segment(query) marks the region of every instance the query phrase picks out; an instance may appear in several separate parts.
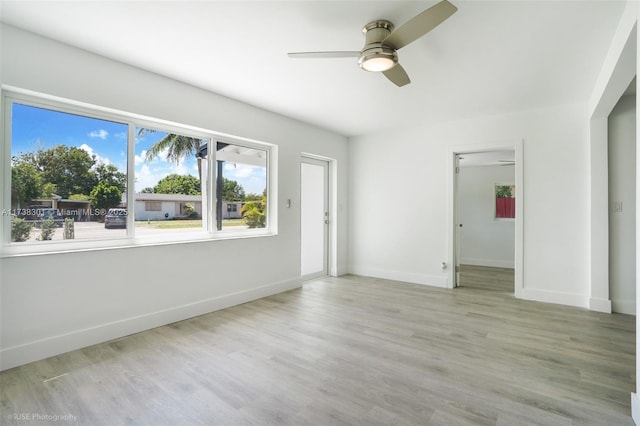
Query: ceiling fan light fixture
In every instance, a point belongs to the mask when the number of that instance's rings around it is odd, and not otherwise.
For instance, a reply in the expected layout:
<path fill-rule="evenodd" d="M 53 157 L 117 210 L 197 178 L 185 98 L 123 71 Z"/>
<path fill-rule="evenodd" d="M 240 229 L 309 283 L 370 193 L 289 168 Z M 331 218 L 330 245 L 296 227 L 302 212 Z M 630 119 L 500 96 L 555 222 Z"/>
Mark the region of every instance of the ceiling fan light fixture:
<path fill-rule="evenodd" d="M 438 26 L 456 12 L 457 8 L 447 0 L 440 0 L 439 2 L 415 16 L 396 29 L 391 21 L 380 19 L 368 23 L 362 29 L 365 39 L 364 48 L 360 51 L 291 52 L 288 56 L 294 58 L 345 58 L 357 57 L 360 68 L 373 72 L 382 72 L 385 77 L 398 87 L 402 87 L 412 82 L 404 69 L 398 62 L 397 50 L 398 50 L 420 38 Z"/>
<path fill-rule="evenodd" d="M 398 57 L 396 52 L 394 49 L 384 46 L 380 46 L 378 47 L 370 48 L 363 51 L 358 60 L 358 65 L 365 70 L 375 72 L 381 72 L 386 71 L 394 67 L 398 62 Z"/>

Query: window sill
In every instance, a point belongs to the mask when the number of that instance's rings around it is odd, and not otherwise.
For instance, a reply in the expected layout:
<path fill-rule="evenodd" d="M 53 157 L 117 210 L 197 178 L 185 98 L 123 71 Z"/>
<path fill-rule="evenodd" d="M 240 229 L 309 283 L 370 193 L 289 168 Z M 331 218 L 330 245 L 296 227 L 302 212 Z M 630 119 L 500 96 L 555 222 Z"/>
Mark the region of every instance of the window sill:
<path fill-rule="evenodd" d="M 0 253 L 0 258 L 5 258 L 63 254 L 98 251 L 170 245 L 187 244 L 231 240 L 278 236 L 275 232 L 262 230 L 254 232 L 246 232 L 222 231 L 214 235 L 206 233 L 200 233 L 179 238 L 168 239 L 159 237 L 127 238 L 109 240 L 65 242 L 44 242 L 25 245 L 13 245 L 5 246 Z"/>

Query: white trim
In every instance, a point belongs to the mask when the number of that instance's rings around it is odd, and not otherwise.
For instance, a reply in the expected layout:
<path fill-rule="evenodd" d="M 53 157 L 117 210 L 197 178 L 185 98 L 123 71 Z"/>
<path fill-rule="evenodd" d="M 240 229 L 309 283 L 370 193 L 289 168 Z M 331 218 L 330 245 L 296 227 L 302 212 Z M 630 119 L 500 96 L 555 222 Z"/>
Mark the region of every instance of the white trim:
<path fill-rule="evenodd" d="M 612 313 L 612 304 L 609 299 L 597 298 L 589 298 L 589 309 L 594 311 L 606 313 Z"/>
<path fill-rule="evenodd" d="M 637 393 L 633 392 L 631 394 L 631 414 L 632 418 L 636 425 L 640 425 L 640 399 Z"/>
<path fill-rule="evenodd" d="M 6 92 L 3 90 L 0 102 L 3 106 L 4 110 L 0 119 L 4 131 L 2 135 L 4 141 L 0 145 L 0 172 L 2 175 L 2 191 L 3 196 L 0 200 L 2 212 L 0 216 L 0 235 L 2 235 L 0 243 L 0 253 L 2 253 L 2 248 L 9 245 L 11 238 L 11 215 L 7 213 L 6 206 L 11 206 L 11 167 L 4 167 L 4 165 L 10 163 L 11 155 L 11 148 L 10 143 L 3 143 L 11 140 L 11 126 L 7 124 L 12 121 L 12 115 L 11 100 L 5 96 Z"/>
<path fill-rule="evenodd" d="M 609 204 L 608 193 L 608 117 L 615 106 L 637 73 L 637 34 L 638 2 L 628 1 L 608 50 L 588 103 L 589 121 L 589 172 L 590 218 L 589 257 L 590 263 L 589 280 L 589 288 L 591 300 L 597 301 L 592 305 L 605 313 L 606 303 L 603 301 L 610 299 L 609 280 L 609 225 L 608 208 Z"/>
<path fill-rule="evenodd" d="M 357 275 L 368 277 L 373 277 L 416 284 L 443 288 L 447 288 L 449 284 L 446 277 L 436 275 L 432 275 L 385 269 L 375 268 L 366 266 L 352 265 L 350 268 L 350 273 Z"/>
<path fill-rule="evenodd" d="M 328 250 L 328 263 L 327 268 L 329 276 L 339 276 L 338 265 L 338 200 L 338 187 L 337 189 L 338 176 L 337 172 L 338 166 L 336 159 L 306 152 L 301 152 L 300 163 L 306 158 L 328 163 L 328 175 L 329 207 L 328 205 L 329 215 Z"/>
<path fill-rule="evenodd" d="M 103 324 L 98 326 L 80 330 L 0 350 L 0 370 L 4 370 L 59 354 L 85 347 L 186 319 L 209 313 L 286 291 L 301 287 L 302 283 L 301 279 L 297 278 L 274 283 L 227 295 L 216 297 L 139 316 Z"/>
<path fill-rule="evenodd" d="M 522 299 L 540 302 L 573 306 L 587 308 L 589 307 L 589 301 L 588 297 L 580 294 L 567 293 L 537 289 L 523 288 L 517 297 Z"/>
<path fill-rule="evenodd" d="M 615 312 L 615 313 L 631 315 L 636 315 L 636 304 L 635 300 L 618 300 L 612 299 L 610 302 L 610 311 L 607 313 Z"/>
<path fill-rule="evenodd" d="M 127 189 L 126 187 L 127 205 L 126 232 L 126 238 L 133 238 L 135 231 L 135 173 L 135 161 L 130 161 L 128 160 L 135 157 L 135 143 L 130 143 L 130 141 L 135 141 L 135 124 L 129 121 L 128 125 L 127 148 Z M 129 176 L 134 176 L 133 183 L 133 191 L 131 191 Z"/>
<path fill-rule="evenodd" d="M 503 268 L 510 269 L 514 269 L 515 265 L 514 261 L 508 261 L 497 259 L 488 259 L 466 258 L 460 258 L 460 263 L 463 265 L 467 265 L 488 267 Z"/>

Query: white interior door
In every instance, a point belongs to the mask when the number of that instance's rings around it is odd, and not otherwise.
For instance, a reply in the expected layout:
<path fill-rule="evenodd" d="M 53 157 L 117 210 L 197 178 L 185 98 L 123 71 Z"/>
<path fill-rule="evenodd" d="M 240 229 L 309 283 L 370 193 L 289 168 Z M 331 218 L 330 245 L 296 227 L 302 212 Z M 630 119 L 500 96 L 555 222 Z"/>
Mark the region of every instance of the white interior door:
<path fill-rule="evenodd" d="M 301 164 L 301 274 L 305 280 L 328 275 L 328 258 L 329 200 L 328 191 L 329 183 L 328 162 L 310 158 L 303 157 Z"/>

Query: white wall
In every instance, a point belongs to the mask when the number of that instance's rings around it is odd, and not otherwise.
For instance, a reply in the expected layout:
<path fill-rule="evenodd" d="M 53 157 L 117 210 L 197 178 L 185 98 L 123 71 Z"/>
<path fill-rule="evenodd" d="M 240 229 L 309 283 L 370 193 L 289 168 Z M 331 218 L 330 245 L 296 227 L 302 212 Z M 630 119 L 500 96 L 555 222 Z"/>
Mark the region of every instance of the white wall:
<path fill-rule="evenodd" d="M 623 15 L 619 23 L 589 101 L 590 129 L 590 242 L 590 284 L 591 290 L 590 309 L 611 312 L 609 273 L 608 183 L 608 117 L 637 73 L 640 58 L 637 25 L 640 10 L 638 1 L 627 1 Z M 640 399 L 637 391 L 640 384 L 640 318 L 636 318 L 636 392 L 631 393 L 631 413 L 635 423 L 640 425 Z M 640 252 L 640 229 L 636 227 L 635 239 L 636 249 L 635 264 L 638 264 Z M 640 303 L 640 294 L 637 290 L 639 281 L 636 273 L 636 312 Z M 636 204 L 638 199 L 638 190 L 640 186 L 636 173 Z M 640 151 L 636 150 L 636 170 L 640 160 Z M 636 224 L 638 221 L 638 214 L 640 210 L 636 208 Z M 639 119 L 637 113 L 635 119 L 637 128 Z M 638 145 L 638 136 L 636 132 L 635 144 Z"/>
<path fill-rule="evenodd" d="M 278 169 L 278 236 L 132 248 L 0 258 L 0 324 L 2 369 L 101 341 L 210 311 L 301 285 L 300 270 L 299 164 L 302 151 L 337 159 L 337 266 L 338 273 L 346 273 L 347 259 L 346 245 L 347 201 L 347 146 L 345 137 L 190 86 L 4 25 L 1 34 L 1 83 L 39 92 L 276 144 L 279 148 Z M 286 208 L 286 199 L 292 200 L 291 208 Z M 251 268 L 246 267 L 247 259 L 251 259 Z"/>
<path fill-rule="evenodd" d="M 491 166 L 461 167 L 458 176 L 459 223 L 464 224 L 460 231 L 460 264 L 508 268 L 514 268 L 515 234 L 515 220 L 495 220 L 495 183 L 506 183 L 515 184 L 515 166 L 508 166 Z"/>
<path fill-rule="evenodd" d="M 483 145 L 503 141 L 524 140 L 523 168 L 524 194 L 524 236 L 523 297 L 533 299 L 587 307 L 589 293 L 588 232 L 589 226 L 588 205 L 588 118 L 586 105 L 574 104 L 524 112 L 416 127 L 388 133 L 351 138 L 349 145 L 349 172 L 351 211 L 350 215 L 349 270 L 353 273 L 404 280 L 417 283 L 441 286 L 447 286 L 447 273 L 440 270 L 441 261 L 451 262 L 447 240 L 447 183 L 448 155 L 455 146 Z M 410 209 L 398 210 L 392 200 L 411 200 Z"/>
<path fill-rule="evenodd" d="M 636 99 L 635 95 L 629 95 L 621 98 L 611 113 L 608 120 L 609 225 L 609 275 L 610 297 L 613 311 L 623 313 L 635 315 L 636 247 L 636 193 Z"/>

